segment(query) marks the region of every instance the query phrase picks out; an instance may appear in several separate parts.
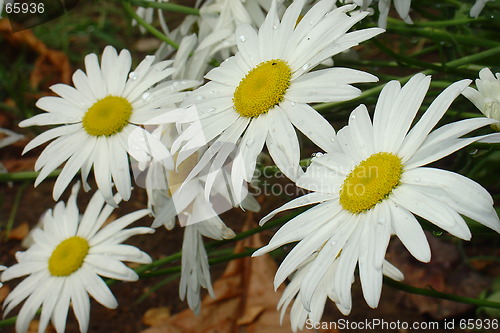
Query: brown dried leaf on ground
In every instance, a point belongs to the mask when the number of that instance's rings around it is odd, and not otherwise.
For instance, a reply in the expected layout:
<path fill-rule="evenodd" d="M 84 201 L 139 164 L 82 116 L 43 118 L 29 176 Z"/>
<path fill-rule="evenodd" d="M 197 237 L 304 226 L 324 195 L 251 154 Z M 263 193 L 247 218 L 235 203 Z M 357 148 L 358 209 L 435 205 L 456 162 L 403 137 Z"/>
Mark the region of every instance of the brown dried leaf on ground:
<path fill-rule="evenodd" d="M 19 225 L 11 230 L 8 236 L 9 239 L 22 240 L 27 236 L 30 230 L 29 224 L 25 222 L 24 222 Z"/>
<path fill-rule="evenodd" d="M 30 75 L 30 83 L 33 89 L 40 88 L 40 83 L 49 84 L 62 83 L 69 84 L 71 76 L 71 67 L 68 59 L 65 54 L 59 51 L 49 49 L 46 45 L 35 36 L 31 30 L 24 30 L 12 33 L 8 20 L 0 20 L 0 33 L 8 44 L 10 48 L 28 47 L 38 54 L 33 71 Z"/>
<path fill-rule="evenodd" d="M 145 330 L 141 333 L 174 333 L 176 329 L 184 333 L 196 333 L 200 332 L 211 333 L 287 333 L 291 332 L 289 317 L 286 315 L 281 327 L 276 306 L 283 291 L 281 287 L 276 293 L 273 288 L 273 279 L 277 268 L 275 263 L 270 256 L 266 255 L 254 258 L 248 257 L 231 261 L 223 274 L 213 285 L 217 298 L 213 299 L 207 295 L 202 302 L 200 315 L 196 316 L 189 308 L 173 316 L 161 324 Z M 258 233 L 250 238 L 237 242 L 236 251 L 240 252 L 246 247 L 258 248 L 264 245 Z M 246 226 L 252 223 L 252 215 L 247 220 Z M 313 332 L 308 329 L 301 332 Z"/>
<path fill-rule="evenodd" d="M 389 253 L 389 261 L 394 264 L 404 273 L 405 278 L 404 283 L 416 287 L 436 290 L 442 292 L 475 298 L 490 284 L 490 280 L 472 269 L 463 265 L 457 248 L 455 244 L 440 239 L 428 233 L 427 237 L 432 251 L 432 259 L 428 264 L 420 263 L 414 259 L 399 241 L 395 241 L 391 245 Z M 407 308 L 415 309 L 422 314 L 427 314 L 436 319 L 440 320 L 460 315 L 465 313 L 474 307 L 470 305 L 420 295 L 404 293 L 403 298 L 403 303 Z"/>

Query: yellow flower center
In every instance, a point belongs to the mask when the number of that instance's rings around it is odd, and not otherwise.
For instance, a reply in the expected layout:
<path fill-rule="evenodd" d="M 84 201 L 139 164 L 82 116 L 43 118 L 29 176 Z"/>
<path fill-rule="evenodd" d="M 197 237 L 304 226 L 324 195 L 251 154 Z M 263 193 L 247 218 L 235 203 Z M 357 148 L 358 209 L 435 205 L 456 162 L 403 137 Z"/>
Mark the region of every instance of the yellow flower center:
<path fill-rule="evenodd" d="M 401 176 L 403 171 L 403 166 L 399 157 L 393 154 L 384 152 L 380 152 L 372 155 L 355 167 L 347 177 L 342 186 L 340 192 L 340 203 L 344 209 L 356 214 L 370 209 L 389 195 L 395 187 L 399 185 Z"/>
<path fill-rule="evenodd" d="M 89 245 L 86 239 L 78 236 L 73 236 L 61 242 L 53 251 L 49 260 L 48 267 L 49 271 L 52 276 L 69 276 L 81 267 L 88 253 Z"/>
<path fill-rule="evenodd" d="M 123 128 L 127 125 L 129 119 L 132 113 L 132 106 L 126 98 L 115 96 L 108 96 L 93 104 L 87 111 L 84 116 L 82 121 L 83 127 L 88 134 L 94 136 L 103 136 L 101 135 L 109 136 L 121 132 Z"/>
<path fill-rule="evenodd" d="M 286 62 L 278 59 L 274 59 L 261 63 L 247 73 L 247 74 L 240 82 L 234 93 L 233 100 L 234 108 L 241 116 L 248 117 L 255 117 L 267 112 L 282 101 L 285 93 L 290 85 L 291 73 L 290 68 Z"/>

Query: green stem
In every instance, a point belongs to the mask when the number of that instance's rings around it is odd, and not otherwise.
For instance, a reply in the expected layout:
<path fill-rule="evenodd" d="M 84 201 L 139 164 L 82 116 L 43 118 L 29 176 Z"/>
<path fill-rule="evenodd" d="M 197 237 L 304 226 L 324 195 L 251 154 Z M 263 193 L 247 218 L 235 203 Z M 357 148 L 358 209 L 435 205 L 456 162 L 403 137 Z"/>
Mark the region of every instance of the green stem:
<path fill-rule="evenodd" d="M 211 266 L 214 265 L 227 262 L 232 260 L 250 256 L 257 249 L 248 248 L 244 251 L 239 253 L 235 253 L 217 258 L 209 259 L 209 263 Z M 174 266 L 176 267 L 171 267 L 154 271 L 143 273 L 140 275 L 142 279 L 143 278 L 155 277 L 173 273 L 177 273 L 181 271 L 181 266 Z"/>
<path fill-rule="evenodd" d="M 27 171 L 29 172 L 22 172 L 4 173 L 0 173 L 0 183 L 21 181 L 32 180 L 33 180 L 37 178 L 39 174 L 39 172 L 31 172 Z M 61 173 L 62 169 L 56 169 L 47 176 L 47 178 L 52 178 L 56 177 Z"/>
<path fill-rule="evenodd" d="M 25 182 L 18 188 L 15 197 L 6 227 L 5 239 L 8 240 L 10 232 L 12 229 L 14 222 L 20 203 L 22 195 L 25 189 L 29 182 Z"/>
<path fill-rule="evenodd" d="M 132 4 L 140 7 L 161 9 L 163 10 L 191 15 L 199 16 L 200 14 L 199 9 L 172 3 L 164 2 L 159 2 L 139 0 L 127 0 Z"/>
<path fill-rule="evenodd" d="M 441 41 L 450 42 L 454 44 L 458 43 L 462 45 L 476 46 L 488 48 L 496 47 L 500 45 L 500 43 L 493 40 L 485 39 L 475 36 L 466 36 L 454 34 L 448 32 L 444 30 L 427 27 L 422 28 L 410 27 L 399 25 L 392 25 L 387 27 L 387 32 L 391 33 L 423 37 L 428 38 L 435 41 Z"/>
<path fill-rule="evenodd" d="M 138 16 L 129 3 L 128 3 L 124 0 L 122 0 L 122 4 L 126 12 L 149 32 L 156 37 L 167 44 L 170 45 L 176 49 L 180 48 L 179 47 L 179 44 L 169 38 L 164 34 L 160 31 L 148 23 L 139 16 Z"/>
<path fill-rule="evenodd" d="M 407 285 L 384 276 L 384 283 L 392 287 L 409 293 L 430 297 L 453 301 L 455 302 L 474 305 L 485 307 L 496 308 L 500 308 L 500 302 L 495 302 L 473 298 L 466 297 L 445 293 L 430 289 L 419 288 Z"/>
<path fill-rule="evenodd" d="M 362 100 L 371 96 L 377 95 L 382 90 L 385 85 L 385 83 L 366 90 L 359 96 L 351 100 L 342 102 L 323 103 L 319 104 L 313 106 L 315 110 L 320 112 L 325 111 L 334 107 L 344 106 L 346 105 L 355 104 Z M 468 64 L 487 58 L 491 57 L 495 55 L 500 54 L 500 45 L 498 45 L 491 49 L 468 56 L 463 57 L 446 63 L 443 67 L 457 67 Z M 402 83 L 406 83 L 414 74 L 401 78 L 397 80 Z M 420 72 L 427 75 L 437 73 L 433 70 L 430 69 L 426 70 Z"/>

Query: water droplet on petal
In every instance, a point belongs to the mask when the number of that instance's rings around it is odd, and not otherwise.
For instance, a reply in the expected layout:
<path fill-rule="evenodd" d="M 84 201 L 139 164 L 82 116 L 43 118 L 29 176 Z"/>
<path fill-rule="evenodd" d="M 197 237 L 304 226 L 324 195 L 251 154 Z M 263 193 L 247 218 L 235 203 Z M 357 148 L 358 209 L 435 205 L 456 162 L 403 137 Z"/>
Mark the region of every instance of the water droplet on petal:
<path fill-rule="evenodd" d="M 277 30 L 278 27 L 275 25 L 273 25 L 273 29 L 276 30 Z"/>
<path fill-rule="evenodd" d="M 333 137 L 331 137 L 330 140 L 331 142 L 335 142 L 335 138 Z"/>
<path fill-rule="evenodd" d="M 144 92 L 142 95 L 142 100 L 147 101 L 151 99 L 152 95 L 152 93 L 150 92 Z"/>
<path fill-rule="evenodd" d="M 241 42 L 245 42 L 247 39 L 245 35 L 240 35 L 239 38 Z"/>
<path fill-rule="evenodd" d="M 291 104 L 291 106 L 295 106 L 296 104 L 296 103 L 292 101 Z"/>
<path fill-rule="evenodd" d="M 204 100 L 204 97 L 202 95 L 198 95 L 196 98 L 196 100 L 200 101 Z"/>
<path fill-rule="evenodd" d="M 419 183 L 420 181 L 421 183 L 421 179 L 422 178 L 419 177 L 415 178 L 415 182 Z"/>
<path fill-rule="evenodd" d="M 441 231 L 432 231 L 433 235 L 436 236 L 440 236 L 444 233 Z"/>
<path fill-rule="evenodd" d="M 128 76 L 130 80 L 134 81 L 137 80 L 138 76 L 135 72 L 130 72 Z"/>
<path fill-rule="evenodd" d="M 469 154 L 474 155 L 478 153 L 478 149 L 475 149 L 471 151 L 470 150 Z"/>
<path fill-rule="evenodd" d="M 214 114 L 216 110 L 216 108 L 209 108 L 208 111 L 209 114 Z"/>
<path fill-rule="evenodd" d="M 355 115 L 351 115 L 350 118 L 351 119 L 353 120 L 357 118 L 356 117 Z"/>
<path fill-rule="evenodd" d="M 306 64 L 302 66 L 302 69 L 305 70 L 309 69 L 310 64 L 309 66 L 309 64 Z"/>
<path fill-rule="evenodd" d="M 254 143 L 254 140 L 251 138 L 250 138 L 246 140 L 246 146 L 249 147 Z"/>
<path fill-rule="evenodd" d="M 214 90 L 210 90 L 209 93 L 211 95 L 215 94 L 215 91 Z"/>

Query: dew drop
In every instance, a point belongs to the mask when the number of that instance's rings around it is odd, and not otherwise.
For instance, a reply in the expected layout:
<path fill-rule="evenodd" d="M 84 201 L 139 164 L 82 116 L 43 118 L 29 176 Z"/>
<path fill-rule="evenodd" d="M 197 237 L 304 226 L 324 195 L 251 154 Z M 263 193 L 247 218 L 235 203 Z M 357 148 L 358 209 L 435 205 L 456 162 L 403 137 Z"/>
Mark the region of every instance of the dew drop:
<path fill-rule="evenodd" d="M 216 108 L 209 108 L 208 110 L 208 114 L 214 114 L 216 110 Z"/>
<path fill-rule="evenodd" d="M 432 231 L 432 234 L 435 236 L 440 236 L 444 233 L 441 231 Z"/>
<path fill-rule="evenodd" d="M 350 118 L 351 119 L 353 120 L 357 118 L 356 117 L 355 115 L 351 115 Z"/>
<path fill-rule="evenodd" d="M 200 101 L 204 100 L 204 97 L 202 95 L 198 95 L 196 98 L 196 100 Z"/>
<path fill-rule="evenodd" d="M 309 66 L 309 64 L 306 64 L 302 66 L 302 69 L 305 70 L 309 69 L 310 64 Z"/>
<path fill-rule="evenodd" d="M 252 145 L 253 145 L 254 141 L 252 138 L 250 138 L 246 140 L 246 146 L 249 147 Z"/>
<path fill-rule="evenodd" d="M 291 106 L 295 106 L 296 104 L 296 103 L 292 101 L 291 104 Z"/>
<path fill-rule="evenodd" d="M 273 25 L 273 29 L 276 30 L 277 30 L 278 27 L 275 25 Z"/>
<path fill-rule="evenodd" d="M 330 137 L 330 141 L 333 142 L 335 142 L 335 138 L 334 137 Z"/>
<path fill-rule="evenodd" d="M 134 81 L 137 80 L 138 76 L 135 72 L 130 72 L 128 76 L 130 80 Z"/>
<path fill-rule="evenodd" d="M 152 93 L 150 92 L 144 92 L 142 95 L 142 100 L 147 101 L 151 99 L 152 95 Z"/>
<path fill-rule="evenodd" d="M 310 156 L 315 157 L 322 157 L 324 154 L 321 152 L 317 152 L 315 153 L 314 153 Z"/>
<path fill-rule="evenodd" d="M 310 20 L 309 23 L 311 25 L 312 25 L 316 22 L 314 20 Z"/>
<path fill-rule="evenodd" d="M 469 152 L 470 155 L 474 155 L 478 153 L 478 149 L 475 149 Z"/>
<path fill-rule="evenodd" d="M 241 42 L 245 42 L 247 39 L 245 35 L 240 35 L 239 38 Z"/>
<path fill-rule="evenodd" d="M 415 178 L 415 182 L 419 183 L 420 181 L 421 183 L 421 179 L 422 178 L 419 177 Z"/>
<path fill-rule="evenodd" d="M 214 90 L 210 90 L 209 93 L 210 95 L 214 95 L 215 93 L 215 91 Z"/>

